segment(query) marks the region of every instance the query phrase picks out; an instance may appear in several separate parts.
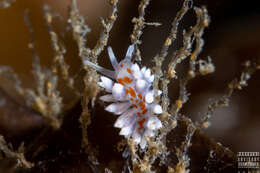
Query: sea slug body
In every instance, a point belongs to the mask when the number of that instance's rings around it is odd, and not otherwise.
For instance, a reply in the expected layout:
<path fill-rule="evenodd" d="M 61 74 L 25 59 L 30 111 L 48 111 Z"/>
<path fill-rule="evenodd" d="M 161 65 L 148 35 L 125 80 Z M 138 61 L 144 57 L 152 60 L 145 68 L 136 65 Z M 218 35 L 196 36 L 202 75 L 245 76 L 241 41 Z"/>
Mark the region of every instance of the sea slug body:
<path fill-rule="evenodd" d="M 151 74 L 151 70 L 145 67 L 140 69 L 139 65 L 135 64 L 131 62 L 132 54 L 134 50 L 134 45 L 129 45 L 125 58 L 122 61 L 118 63 L 113 52 L 111 47 L 108 47 L 108 52 L 111 63 L 115 71 L 112 71 L 99 66 L 88 61 L 84 61 L 84 64 L 89 66 L 95 69 L 105 76 L 100 77 L 101 81 L 98 83 L 100 87 L 104 88 L 106 92 L 111 93 L 100 97 L 101 100 L 105 102 L 114 102 L 108 106 L 104 109 L 117 115 L 120 115 L 114 124 L 114 127 L 121 129 L 120 134 L 128 138 L 132 138 L 135 144 L 139 144 L 142 149 L 146 149 L 145 148 L 147 144 L 147 139 L 155 136 L 155 130 L 162 128 L 162 124 L 156 114 L 162 114 L 162 107 L 158 104 L 154 104 L 154 91 L 152 88 L 154 79 L 154 75 Z M 158 91 L 158 95 L 160 95 L 162 91 Z"/>

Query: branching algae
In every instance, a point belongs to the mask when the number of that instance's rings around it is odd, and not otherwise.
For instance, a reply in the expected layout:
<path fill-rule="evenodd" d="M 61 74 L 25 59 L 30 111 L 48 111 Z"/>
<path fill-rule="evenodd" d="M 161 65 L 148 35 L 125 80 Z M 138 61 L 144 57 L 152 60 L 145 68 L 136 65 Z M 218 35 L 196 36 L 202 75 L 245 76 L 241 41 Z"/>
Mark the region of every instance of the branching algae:
<path fill-rule="evenodd" d="M 103 108 L 109 112 L 118 115 L 113 127 L 120 128 L 119 134 L 126 137 L 118 143 L 121 145 L 122 165 L 119 172 L 149 173 L 153 172 L 186 173 L 190 172 L 190 158 L 188 151 L 192 145 L 192 137 L 202 137 L 200 130 L 209 127 L 211 116 L 217 108 L 227 106 L 234 90 L 246 87 L 251 75 L 260 69 L 259 62 L 246 61 L 244 70 L 238 79 L 231 81 L 227 88 L 227 93 L 222 97 L 209 105 L 205 116 L 198 122 L 194 122 L 185 115 L 180 114 L 180 110 L 188 100 L 190 95 L 186 89 L 188 82 L 198 76 L 214 72 L 215 67 L 209 56 L 208 61 L 198 59 L 204 44 L 202 37 L 205 28 L 209 26 L 210 20 L 206 7 L 193 7 L 193 0 L 184 0 L 181 8 L 172 22 L 172 27 L 159 52 L 153 57 L 154 67 L 150 68 L 141 67 L 142 56 L 139 47 L 142 42 L 141 38 L 144 28 L 148 26 L 159 26 L 159 23 L 150 23 L 145 21 L 145 11 L 151 0 L 141 0 L 138 9 L 139 16 L 132 19 L 134 26 L 130 37 L 131 43 L 123 60 L 118 62 L 110 46 L 107 51 L 114 70 L 109 70 L 98 65 L 98 58 L 107 45 L 110 33 L 118 16 L 118 0 L 109 0 L 112 9 L 108 18 L 100 20 L 103 28 L 98 41 L 92 49 L 87 46 L 86 35 L 91 31 L 78 9 L 76 0 L 72 0 L 70 7 L 68 23 L 72 30 L 73 38 L 76 42 L 80 59 L 85 72 L 84 76 L 80 79 L 84 81 L 84 89 L 81 93 L 75 86 L 75 80 L 69 72 L 69 66 L 64 59 L 66 49 L 52 25 L 54 15 L 46 4 L 43 8 L 44 17 L 50 37 L 54 54 L 54 59 L 51 69 L 40 66 L 39 58 L 34 48 L 34 34 L 28 15 L 28 11 L 25 12 L 25 22 L 29 30 L 31 40 L 29 46 L 35 59 L 33 66 L 33 73 L 37 86 L 36 90 L 23 88 L 18 77 L 10 67 L 0 66 L 0 75 L 12 81 L 16 92 L 24 98 L 28 107 L 42 117 L 46 124 L 46 128 L 41 133 L 40 138 L 36 137 L 27 145 L 22 145 L 16 152 L 0 134 L 0 149 L 5 156 L 0 155 L 0 159 L 5 158 L 16 160 L 16 166 L 31 171 L 40 167 L 45 163 L 49 163 L 53 159 L 37 160 L 38 155 L 42 152 L 48 152 L 49 141 L 64 133 L 67 124 L 64 124 L 65 115 L 71 108 L 80 110 L 80 117 L 73 115 L 68 115 L 79 119 L 81 131 L 81 136 L 77 143 L 81 142 L 81 146 L 77 153 L 80 158 L 83 154 L 87 159 L 80 163 L 89 166 L 92 172 L 112 172 L 107 164 L 100 162 L 97 148 L 89 138 L 89 134 L 93 111 L 97 105 L 96 98 L 111 104 Z M 168 50 L 177 40 L 179 23 L 189 10 L 193 10 L 197 16 L 196 24 L 183 33 L 182 47 L 170 54 Z M 61 79 L 76 98 L 68 104 L 64 103 L 63 97 L 58 90 L 58 83 Z M 179 96 L 177 100 L 171 101 L 168 96 L 168 86 L 170 82 L 175 82 L 178 76 L 180 79 Z M 167 146 L 168 134 L 179 128 L 182 129 L 183 140 L 176 138 L 180 145 L 172 146 Z M 184 77 L 177 74 L 176 67 L 185 60 L 189 60 L 189 67 Z M 232 152 L 220 145 L 214 145 L 210 150 L 209 159 L 213 158 L 213 153 L 217 153 L 220 148 L 233 157 Z M 6 0 L 0 3 L 0 8 L 7 8 L 13 1 Z M 167 56 L 170 60 L 167 69 L 161 69 Z M 99 97 L 100 88 L 104 89 L 108 94 Z M 175 163 L 170 159 L 176 158 Z M 80 108 L 76 106 L 79 102 Z"/>

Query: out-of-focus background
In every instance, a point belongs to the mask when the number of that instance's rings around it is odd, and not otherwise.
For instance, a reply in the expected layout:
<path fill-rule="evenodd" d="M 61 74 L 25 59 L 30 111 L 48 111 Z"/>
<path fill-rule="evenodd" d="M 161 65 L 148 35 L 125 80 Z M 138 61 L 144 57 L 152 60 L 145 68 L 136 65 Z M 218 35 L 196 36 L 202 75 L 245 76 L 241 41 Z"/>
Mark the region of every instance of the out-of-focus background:
<path fill-rule="evenodd" d="M 188 86 L 188 92 L 192 94 L 182 113 L 197 121 L 205 112 L 209 101 L 222 96 L 229 81 L 239 76 L 242 69 L 241 65 L 246 59 L 260 59 L 260 8 L 250 0 L 242 2 L 233 0 L 229 1 L 221 0 L 215 1 L 195 0 L 194 6 L 206 6 L 211 17 L 211 24 L 205 31 L 204 35 L 205 45 L 200 58 L 205 59 L 210 56 L 216 67 L 215 73 L 192 80 Z M 34 87 L 31 73 L 33 57 L 28 47 L 29 37 L 29 32 L 24 22 L 24 10 L 29 8 L 29 15 L 35 34 L 35 47 L 42 65 L 50 67 L 53 57 L 50 39 L 43 16 L 43 4 L 47 3 L 60 17 L 55 18 L 55 29 L 66 46 L 67 52 L 65 61 L 71 66 L 70 71 L 76 77 L 81 71 L 80 59 L 77 55 L 77 47 L 72 38 L 71 31 L 67 24 L 69 0 L 48 0 L 44 1 L 24 0 L 19 0 L 7 9 L 0 9 L 0 65 L 7 65 L 12 67 L 22 79 L 24 87 Z M 205 131 L 208 135 L 229 148 L 233 151 L 260 151 L 260 75 L 258 71 L 249 81 L 249 86 L 241 91 L 235 92 L 228 108 L 221 108 L 216 111 L 212 119 L 212 126 Z M 147 26 L 142 37 L 143 43 L 141 47 L 144 65 L 151 67 L 153 66 L 152 58 L 159 50 L 169 32 L 172 20 L 182 5 L 182 1 L 163 0 L 159 1 L 153 0 L 146 11 L 146 21 L 162 23 L 160 27 Z M 130 42 L 129 36 L 133 28 L 131 19 L 139 14 L 137 8 L 139 1 L 120 1 L 119 16 L 112 31 L 109 42 L 118 58 L 123 57 Z M 94 46 L 101 30 L 100 17 L 106 18 L 110 10 L 108 1 L 102 0 L 78 0 L 79 9 L 92 31 L 87 37 L 87 43 L 90 48 Z M 41 125 L 41 119 L 36 117 L 29 117 L 25 115 L 8 114 L 4 111 L 6 104 L 0 99 L 0 133 L 11 137 L 19 134 L 33 126 Z M 190 26 L 195 24 L 195 12 L 189 12 L 184 18 L 180 25 L 180 36 L 184 28 L 188 30 Z M 20 98 L 11 92 L 11 84 L 0 81 L 0 87 L 7 90 L 14 100 L 19 102 Z M 178 95 L 178 82 L 176 81 L 170 85 L 170 98 L 176 99 Z M 106 52 L 103 52 L 99 59 L 99 63 L 107 68 L 111 68 Z M 169 51 L 173 51 L 181 46 L 181 35 Z M 177 71 L 182 71 L 181 66 Z"/>

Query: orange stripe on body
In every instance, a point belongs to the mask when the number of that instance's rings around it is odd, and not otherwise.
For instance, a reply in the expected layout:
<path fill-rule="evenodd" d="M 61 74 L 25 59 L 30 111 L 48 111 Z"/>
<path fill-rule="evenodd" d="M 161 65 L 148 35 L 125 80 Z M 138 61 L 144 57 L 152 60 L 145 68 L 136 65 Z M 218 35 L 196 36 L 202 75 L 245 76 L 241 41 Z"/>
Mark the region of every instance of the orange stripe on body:
<path fill-rule="evenodd" d="M 142 113 L 142 114 L 146 114 L 148 110 L 146 109 L 144 109 Z"/>
<path fill-rule="evenodd" d="M 128 78 L 130 77 L 125 76 L 123 79 L 124 84 L 125 83 L 129 83 L 127 84 L 132 83 L 132 79 Z"/>
<path fill-rule="evenodd" d="M 118 83 L 121 83 L 119 84 L 124 85 L 123 79 L 119 78 L 117 79 Z"/>
<path fill-rule="evenodd" d="M 128 68 L 126 69 L 129 74 L 132 74 L 132 71 Z"/>
<path fill-rule="evenodd" d="M 146 107 L 144 103 L 142 102 L 140 102 L 139 105 L 142 110 L 144 110 Z"/>
<path fill-rule="evenodd" d="M 132 89 L 134 88 L 129 87 L 129 89 L 128 89 L 131 96 L 132 97 L 134 97 L 135 99 L 136 95 L 136 94 L 134 90 Z"/>
<path fill-rule="evenodd" d="M 143 120 L 138 121 L 139 126 L 138 130 L 141 130 L 145 127 L 143 125 L 146 120 L 146 118 L 141 119 Z"/>

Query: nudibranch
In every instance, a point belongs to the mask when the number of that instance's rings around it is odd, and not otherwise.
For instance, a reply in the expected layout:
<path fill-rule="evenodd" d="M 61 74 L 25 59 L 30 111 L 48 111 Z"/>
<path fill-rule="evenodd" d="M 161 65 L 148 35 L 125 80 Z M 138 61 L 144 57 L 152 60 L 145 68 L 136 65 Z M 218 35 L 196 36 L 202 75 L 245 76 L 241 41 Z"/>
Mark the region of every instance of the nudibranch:
<path fill-rule="evenodd" d="M 120 115 L 114 124 L 114 127 L 121 129 L 120 134 L 127 138 L 131 138 L 137 146 L 138 143 L 142 149 L 146 148 L 147 142 L 148 139 L 155 136 L 155 130 L 162 128 L 162 124 L 157 115 L 162 113 L 162 107 L 158 104 L 154 104 L 154 90 L 151 88 L 153 87 L 154 75 L 151 74 L 151 70 L 145 67 L 140 69 L 139 65 L 131 62 L 132 56 L 135 47 L 131 44 L 128 48 L 126 55 L 124 59 L 118 63 L 116 58 L 113 52 L 111 47 L 108 47 L 108 52 L 111 63 L 114 69 L 114 71 L 109 70 L 99 66 L 87 60 L 84 61 L 84 64 L 89 66 L 95 69 L 103 75 L 105 75 L 100 77 L 101 81 L 97 83 L 100 87 L 104 88 L 106 92 L 111 93 L 100 97 L 100 100 L 107 102 L 113 102 L 105 108 L 105 110 L 115 114 Z M 158 91 L 158 95 L 160 95 L 162 91 Z"/>

